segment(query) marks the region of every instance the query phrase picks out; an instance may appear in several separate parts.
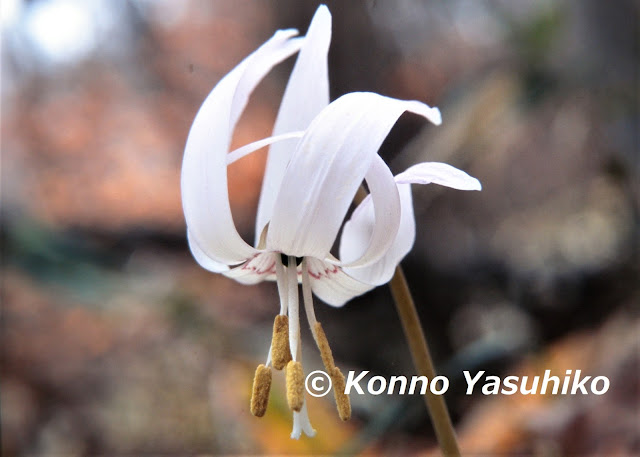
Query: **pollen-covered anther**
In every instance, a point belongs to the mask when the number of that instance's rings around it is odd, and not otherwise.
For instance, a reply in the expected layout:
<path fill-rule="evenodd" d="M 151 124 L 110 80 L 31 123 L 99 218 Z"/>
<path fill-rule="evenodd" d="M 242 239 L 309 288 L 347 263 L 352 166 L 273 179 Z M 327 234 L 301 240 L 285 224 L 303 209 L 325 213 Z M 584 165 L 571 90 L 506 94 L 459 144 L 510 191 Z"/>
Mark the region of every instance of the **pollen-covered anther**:
<path fill-rule="evenodd" d="M 250 410 L 253 415 L 257 417 L 262 417 L 265 413 L 268 405 L 268 401 L 272 378 L 271 369 L 261 363 L 257 368 L 254 377 L 252 393 L 250 404 Z"/>
<path fill-rule="evenodd" d="M 316 338 L 316 343 L 319 349 L 323 363 L 327 372 L 331 373 L 335 367 L 335 363 L 333 357 L 329 344 L 320 322 L 316 322 L 314 325 L 314 334 Z"/>
<path fill-rule="evenodd" d="M 334 396 L 339 416 L 342 421 L 346 421 L 350 419 L 351 415 L 351 409 L 350 400 L 347 394 L 345 394 L 345 387 L 346 385 L 344 376 L 339 369 L 340 368 L 334 366 L 332 370 L 329 373 L 332 381 Z"/>
<path fill-rule="evenodd" d="M 304 376 L 301 363 L 297 361 L 290 361 L 286 367 L 286 388 L 288 404 L 291 410 L 298 412 L 301 410 L 304 403 Z"/>
<path fill-rule="evenodd" d="M 271 358 L 273 366 L 276 370 L 281 370 L 286 366 L 288 362 L 292 360 L 289 342 L 289 328 L 288 317 L 284 315 L 277 315 L 274 321 L 271 351 Z"/>

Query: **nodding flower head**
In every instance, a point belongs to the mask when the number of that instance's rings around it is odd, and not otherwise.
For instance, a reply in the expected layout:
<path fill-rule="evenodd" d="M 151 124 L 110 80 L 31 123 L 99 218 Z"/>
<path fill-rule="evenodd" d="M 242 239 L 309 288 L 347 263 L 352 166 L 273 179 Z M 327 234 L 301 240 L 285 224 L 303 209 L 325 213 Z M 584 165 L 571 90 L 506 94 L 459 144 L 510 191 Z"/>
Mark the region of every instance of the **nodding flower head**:
<path fill-rule="evenodd" d="M 333 306 L 341 306 L 350 299 L 389 281 L 397 265 L 413 246 L 416 231 L 410 185 L 434 183 L 463 190 L 481 190 L 479 181 L 454 167 L 441 163 L 420 163 L 394 177 L 377 152 L 393 125 L 404 112 L 416 113 L 437 125 L 441 123 L 440 111 L 417 101 L 404 101 L 366 92 L 348 93 L 329 104 L 327 57 L 331 36 L 331 16 L 326 6 L 320 6 L 314 16 L 306 36 L 298 38 L 295 30 L 281 30 L 241 62 L 216 85 L 203 103 L 194 120 L 186 143 L 181 176 L 182 200 L 191 252 L 201 266 L 246 284 L 275 279 L 279 290 L 280 310 L 275 319 L 271 347 L 265 364 L 258 367 L 255 376 L 251 405 L 252 414 L 261 416 L 265 414 L 271 381 L 271 367 L 286 370 L 287 398 L 293 413 L 293 438 L 298 438 L 303 431 L 311 437 L 315 434 L 307 416 L 301 359 L 298 287 L 302 283 L 302 300 L 307 318 L 327 372 L 336 386 L 344 385 L 344 377 L 335 365 L 324 331 L 315 318 L 312 295 Z M 282 99 L 272 136 L 229 152 L 234 128 L 254 88 L 273 67 L 295 53 L 299 53 Z M 256 240 L 252 246 L 241 238 L 233 222 L 227 187 L 227 165 L 265 146 L 270 146 L 256 220 Z M 364 181 L 370 193 L 356 208 L 345 224 L 344 219 L 358 189 Z M 350 417 L 349 397 L 334 389 L 339 415 L 344 421 Z M 338 258 L 329 253 L 342 226 Z"/>

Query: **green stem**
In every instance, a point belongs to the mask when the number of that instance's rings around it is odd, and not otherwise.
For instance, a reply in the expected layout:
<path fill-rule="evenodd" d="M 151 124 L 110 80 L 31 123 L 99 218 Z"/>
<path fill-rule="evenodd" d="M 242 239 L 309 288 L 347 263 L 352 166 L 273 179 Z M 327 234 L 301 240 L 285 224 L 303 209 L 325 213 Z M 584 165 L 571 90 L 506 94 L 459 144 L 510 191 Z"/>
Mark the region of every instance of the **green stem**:
<path fill-rule="evenodd" d="M 394 275 L 390 282 L 390 287 L 411 353 L 414 365 L 419 375 L 425 376 L 430 380 L 437 377 L 424 334 L 422 330 L 416 308 L 405 278 L 402 268 L 398 265 Z M 427 390 L 424 399 L 436 433 L 437 439 L 443 454 L 447 456 L 461 456 L 453 427 L 443 395 L 436 395 Z"/>

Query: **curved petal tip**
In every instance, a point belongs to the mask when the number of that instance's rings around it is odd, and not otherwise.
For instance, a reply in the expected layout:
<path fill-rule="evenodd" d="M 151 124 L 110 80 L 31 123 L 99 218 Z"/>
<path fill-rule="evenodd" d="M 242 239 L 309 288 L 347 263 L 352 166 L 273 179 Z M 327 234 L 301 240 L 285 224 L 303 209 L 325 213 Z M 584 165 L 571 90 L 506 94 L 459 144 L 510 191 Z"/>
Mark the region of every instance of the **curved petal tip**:
<path fill-rule="evenodd" d="M 482 186 L 479 180 L 469 175 L 465 172 L 445 163 L 431 162 L 424 162 L 412 166 L 400 174 L 396 175 L 395 180 L 397 184 L 428 184 L 432 183 L 460 190 L 481 190 Z"/>
<path fill-rule="evenodd" d="M 441 113 L 439 109 L 434 107 L 435 108 L 431 108 L 431 112 L 429 118 L 435 125 L 441 125 L 442 121 L 442 118 Z"/>

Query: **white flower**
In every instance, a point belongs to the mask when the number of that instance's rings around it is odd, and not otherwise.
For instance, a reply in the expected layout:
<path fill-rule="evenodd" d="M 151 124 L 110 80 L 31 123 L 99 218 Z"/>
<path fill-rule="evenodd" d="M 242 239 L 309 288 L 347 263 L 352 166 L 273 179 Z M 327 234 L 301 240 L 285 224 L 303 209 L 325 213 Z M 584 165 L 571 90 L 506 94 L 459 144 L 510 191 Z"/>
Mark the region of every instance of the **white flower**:
<path fill-rule="evenodd" d="M 313 313 L 312 292 L 328 304 L 340 306 L 352 298 L 389 281 L 396 267 L 415 242 L 415 230 L 410 185 L 434 183 L 464 190 L 481 190 L 480 182 L 461 171 L 443 163 L 421 163 L 394 177 L 376 152 L 401 114 L 408 111 L 421 115 L 437 125 L 441 122 L 439 110 L 416 101 L 402 101 L 371 93 L 349 93 L 329 104 L 327 58 L 331 34 L 331 16 L 326 6 L 319 6 L 305 37 L 296 37 L 296 30 L 281 30 L 243 61 L 219 82 L 205 100 L 195 118 L 186 143 L 181 179 L 182 199 L 191 251 L 200 265 L 208 270 L 225 275 L 247 285 L 266 280 L 277 280 L 281 303 L 280 314 L 289 316 L 289 347 L 293 362 L 300 359 L 298 283 L 301 282 L 306 313 L 317 341 L 318 337 Z M 253 89 L 274 66 L 297 51 L 298 57 L 283 97 L 272 136 L 228 153 L 233 131 Z M 256 243 L 251 247 L 237 232 L 231 213 L 227 185 L 227 165 L 267 144 L 270 148 L 256 220 Z M 344 225 L 338 259 L 329 254 L 355 194 L 364 179 L 371 193 L 356 209 Z M 302 408 L 294 413 L 294 437 L 314 434 L 303 403 Z"/>

